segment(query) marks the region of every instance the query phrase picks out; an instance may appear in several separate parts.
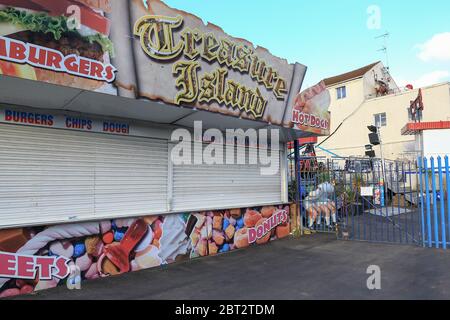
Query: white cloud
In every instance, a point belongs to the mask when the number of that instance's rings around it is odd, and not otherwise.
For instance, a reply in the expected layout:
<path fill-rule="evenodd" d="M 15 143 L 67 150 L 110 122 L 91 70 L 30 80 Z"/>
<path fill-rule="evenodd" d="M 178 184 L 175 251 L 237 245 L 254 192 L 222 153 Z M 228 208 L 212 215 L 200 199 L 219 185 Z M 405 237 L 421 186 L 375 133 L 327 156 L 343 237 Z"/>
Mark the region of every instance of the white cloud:
<path fill-rule="evenodd" d="M 412 84 L 415 88 L 419 88 L 428 86 L 443 82 L 450 80 L 450 72 L 445 70 L 437 70 L 425 74 L 414 80 L 407 80 L 403 77 L 393 77 L 399 87 L 402 88 L 408 84 Z"/>
<path fill-rule="evenodd" d="M 423 87 L 433 85 L 440 82 L 443 82 L 448 79 L 450 75 L 449 71 L 442 70 L 438 70 L 423 75 L 412 83 L 417 87 Z"/>
<path fill-rule="evenodd" d="M 412 84 L 411 81 L 409 81 L 404 78 L 400 76 L 393 76 L 393 80 L 394 79 L 396 84 L 401 88 L 402 88 L 409 84 Z"/>
<path fill-rule="evenodd" d="M 436 34 L 430 39 L 422 44 L 416 45 L 419 49 L 418 57 L 422 60 L 426 62 L 433 61 L 450 61 L 450 32 L 446 32 L 442 33 Z"/>

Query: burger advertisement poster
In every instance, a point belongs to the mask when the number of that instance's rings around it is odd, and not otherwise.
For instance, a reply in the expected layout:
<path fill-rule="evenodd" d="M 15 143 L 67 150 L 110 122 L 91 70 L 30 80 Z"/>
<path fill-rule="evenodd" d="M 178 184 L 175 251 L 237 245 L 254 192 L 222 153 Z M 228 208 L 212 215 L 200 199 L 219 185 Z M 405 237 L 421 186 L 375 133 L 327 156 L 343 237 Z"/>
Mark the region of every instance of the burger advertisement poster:
<path fill-rule="evenodd" d="M 255 46 L 247 40 L 231 37 L 217 26 L 210 23 L 206 24 L 197 16 L 168 7 L 162 0 L 132 0 L 126 1 L 92 0 L 0 0 L 0 76 L 16 77 L 136 99 L 159 101 L 175 106 L 185 106 L 231 116 L 295 128 L 290 120 L 290 111 L 300 90 L 307 67 L 297 63 L 291 64 L 283 59 L 273 56 L 267 49 Z"/>
<path fill-rule="evenodd" d="M 94 91 L 99 90 L 114 92 L 112 85 L 115 79 L 117 69 L 111 64 L 111 59 L 114 55 L 114 46 L 110 37 L 111 22 L 105 15 L 112 10 L 109 1 L 78 0 L 74 1 L 64 0 L 53 1 L 49 0 L 0 0 L 0 75 L 12 76 Z"/>

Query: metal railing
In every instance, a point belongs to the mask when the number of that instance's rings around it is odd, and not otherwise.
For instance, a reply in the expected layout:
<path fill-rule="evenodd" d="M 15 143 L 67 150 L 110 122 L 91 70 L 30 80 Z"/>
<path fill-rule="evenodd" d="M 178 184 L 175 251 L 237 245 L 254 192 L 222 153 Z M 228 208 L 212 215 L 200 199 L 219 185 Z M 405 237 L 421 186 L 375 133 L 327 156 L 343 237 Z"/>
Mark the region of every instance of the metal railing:
<path fill-rule="evenodd" d="M 409 244 L 421 244 L 422 236 L 419 211 L 418 207 L 420 203 L 417 189 L 418 181 L 418 171 L 415 162 L 383 161 L 375 159 L 350 157 L 352 158 L 299 157 L 296 166 L 298 178 L 296 182 L 298 195 L 297 199 L 300 210 L 301 223 L 304 228 L 319 232 L 335 232 L 340 239 Z"/>
<path fill-rule="evenodd" d="M 421 206 L 421 221 L 423 237 L 423 246 L 447 249 L 450 245 L 450 181 L 449 177 L 450 173 L 449 156 L 442 157 L 438 156 L 437 158 L 432 157 L 428 158 L 418 157 L 420 194 L 419 195 Z"/>

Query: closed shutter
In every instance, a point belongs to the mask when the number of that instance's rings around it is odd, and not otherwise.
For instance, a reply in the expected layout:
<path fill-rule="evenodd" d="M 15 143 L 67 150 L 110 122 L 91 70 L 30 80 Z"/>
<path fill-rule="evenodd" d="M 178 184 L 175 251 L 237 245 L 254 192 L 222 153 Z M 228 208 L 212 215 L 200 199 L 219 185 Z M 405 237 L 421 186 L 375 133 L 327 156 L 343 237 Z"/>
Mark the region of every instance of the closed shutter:
<path fill-rule="evenodd" d="M 82 132 L 0 124 L 0 227 L 16 226 L 36 224 L 48 224 L 62 222 L 139 215 L 166 211 L 167 185 L 167 142 L 153 139 L 107 135 Z"/>
<path fill-rule="evenodd" d="M 98 135 L 96 139 L 96 149 L 97 153 L 95 175 L 95 207 L 96 215 L 105 217 L 118 216 L 132 216 L 167 212 L 167 183 L 168 161 L 168 142 L 145 138 Z"/>
<path fill-rule="evenodd" d="M 279 204 L 285 201 L 282 190 L 282 174 L 283 170 L 280 166 L 280 151 L 271 151 L 276 153 L 272 165 L 281 169 L 274 175 L 263 175 L 261 172 L 262 164 L 249 164 L 248 161 L 244 164 L 217 164 L 209 165 L 205 164 L 199 165 L 173 165 L 173 209 L 177 211 L 184 210 L 189 211 L 224 208 L 234 208 L 258 206 L 264 204 Z M 235 147 L 235 160 L 238 154 Z M 224 149 L 224 158 L 226 155 L 226 146 Z M 246 151 L 248 154 L 248 147 Z"/>

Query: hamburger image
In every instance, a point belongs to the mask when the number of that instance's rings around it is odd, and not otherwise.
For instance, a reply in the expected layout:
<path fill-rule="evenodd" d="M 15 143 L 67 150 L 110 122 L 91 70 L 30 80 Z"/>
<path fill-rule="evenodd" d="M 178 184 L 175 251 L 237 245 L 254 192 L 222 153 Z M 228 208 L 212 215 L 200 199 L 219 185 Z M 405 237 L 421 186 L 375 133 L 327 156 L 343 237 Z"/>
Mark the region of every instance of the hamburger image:
<path fill-rule="evenodd" d="M 110 59 L 114 54 L 113 42 L 109 39 L 110 27 L 110 20 L 104 15 L 111 12 L 110 0 L 0 0 L 0 36 L 47 48 L 58 51 L 64 56 L 75 55 L 108 64 Z M 94 80 L 23 64 L 4 61 L 0 61 L 0 74 L 47 82 L 60 85 L 70 86 L 93 91 L 103 86 L 105 82 Z"/>

